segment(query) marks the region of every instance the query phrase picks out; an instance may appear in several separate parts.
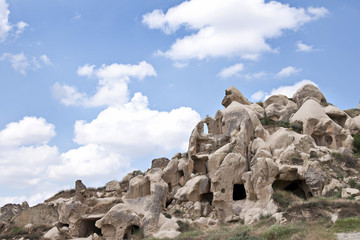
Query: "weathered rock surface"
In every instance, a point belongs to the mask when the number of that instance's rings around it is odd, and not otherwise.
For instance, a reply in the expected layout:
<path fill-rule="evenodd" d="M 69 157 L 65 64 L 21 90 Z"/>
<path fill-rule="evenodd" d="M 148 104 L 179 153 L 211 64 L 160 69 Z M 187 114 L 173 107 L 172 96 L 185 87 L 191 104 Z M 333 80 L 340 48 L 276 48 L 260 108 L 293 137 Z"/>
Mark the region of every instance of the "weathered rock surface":
<path fill-rule="evenodd" d="M 352 117 L 340 109 L 328 104 L 324 96 L 316 86 L 306 84 L 296 92 L 292 99 L 282 95 L 270 96 L 262 105 L 250 103 L 235 86 L 228 89 L 222 103 L 226 108 L 216 112 L 214 117 L 208 116 L 199 122 L 192 131 L 187 152 L 175 154 L 171 160 L 164 158 L 153 159 L 151 167 L 145 172 L 135 171 L 125 176 L 121 182 L 115 180 L 110 182 L 103 188 L 89 190 L 79 179 L 75 184 L 75 190 L 59 193 L 42 204 L 29 208 L 25 205 L 5 205 L 0 212 L 0 233 L 7 230 L 11 220 L 18 227 L 31 226 L 31 230 L 41 224 L 53 228 L 43 236 L 49 239 L 58 239 L 59 234 L 66 234 L 74 238 L 99 239 L 130 239 L 133 234 L 137 237 L 174 238 L 180 234 L 178 220 L 192 222 L 206 228 L 229 222 L 243 222 L 247 224 L 255 222 L 263 215 L 273 215 L 277 222 L 287 221 L 272 197 L 275 192 L 287 192 L 305 200 L 315 196 L 325 196 L 340 192 L 343 198 L 360 199 L 360 191 L 350 187 L 350 180 L 358 184 L 360 161 L 350 155 L 354 144 L 352 134 L 360 134 L 360 116 Z M 203 131 L 206 124 L 208 131 Z"/>

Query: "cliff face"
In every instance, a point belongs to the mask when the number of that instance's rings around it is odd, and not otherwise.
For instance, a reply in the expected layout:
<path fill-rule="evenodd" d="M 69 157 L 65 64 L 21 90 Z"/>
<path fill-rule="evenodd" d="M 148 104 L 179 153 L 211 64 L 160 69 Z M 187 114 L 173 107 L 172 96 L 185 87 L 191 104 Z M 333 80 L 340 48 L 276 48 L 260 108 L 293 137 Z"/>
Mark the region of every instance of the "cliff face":
<path fill-rule="evenodd" d="M 14 225 L 30 229 L 41 224 L 50 225 L 57 224 L 48 235 L 73 237 L 83 237 L 111 239 L 129 238 L 140 231 L 145 236 L 153 236 L 159 238 L 173 238 L 179 234 L 177 220 L 187 219 L 205 227 L 231 222 L 241 222 L 248 224 L 255 222 L 263 215 L 272 215 L 279 221 L 286 221 L 289 216 L 281 214 L 281 207 L 274 197 L 276 192 L 286 192 L 304 200 L 321 196 L 331 196 L 342 190 L 342 197 L 350 197 L 360 200 L 359 190 L 348 187 L 358 180 L 360 165 L 359 159 L 353 156 L 353 151 L 358 152 L 356 141 L 360 132 L 360 116 L 350 115 L 327 102 L 323 94 L 314 85 L 305 85 L 295 93 L 291 100 L 282 95 L 271 96 L 263 103 L 251 103 L 234 87 L 228 88 L 222 102 L 225 108 L 218 111 L 214 117 L 207 117 L 196 125 L 190 137 L 188 152 L 178 153 L 170 160 L 163 158 L 153 160 L 151 168 L 145 173 L 139 171 L 128 174 L 121 182 L 113 181 L 100 189 L 88 189 L 78 180 L 75 191 L 61 192 L 40 205 L 17 212 L 12 220 Z M 3 221 L 1 226 L 5 232 L 10 222 Z"/>

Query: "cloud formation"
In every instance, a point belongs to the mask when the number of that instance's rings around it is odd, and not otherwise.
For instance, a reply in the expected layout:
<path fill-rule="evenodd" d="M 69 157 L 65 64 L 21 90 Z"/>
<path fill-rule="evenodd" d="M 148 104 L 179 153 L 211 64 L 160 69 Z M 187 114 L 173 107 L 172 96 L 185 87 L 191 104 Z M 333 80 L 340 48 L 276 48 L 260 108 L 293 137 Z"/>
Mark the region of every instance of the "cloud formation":
<path fill-rule="evenodd" d="M 315 51 L 314 47 L 313 46 L 302 43 L 302 41 L 298 41 L 296 44 L 297 47 L 296 52 L 310 52 Z"/>
<path fill-rule="evenodd" d="M 313 81 L 304 79 L 304 80 L 297 82 L 293 85 L 287 86 L 282 86 L 273 89 L 268 93 L 262 90 L 256 92 L 250 97 L 251 101 L 257 102 L 259 101 L 263 101 L 270 97 L 270 96 L 275 95 L 281 94 L 286 96 L 290 98 L 293 96 L 296 91 L 304 85 L 307 84 L 312 84 L 316 86 L 317 87 L 318 85 L 314 82 Z"/>
<path fill-rule="evenodd" d="M 93 96 L 89 96 L 85 93 L 81 93 L 73 86 L 57 83 L 53 87 L 53 95 L 65 105 L 70 105 L 87 107 L 110 106 L 121 106 L 129 101 L 129 95 L 128 84 L 131 78 L 142 80 L 146 77 L 158 75 L 152 65 L 144 61 L 143 61 L 136 65 L 124 64 L 119 64 L 115 63 L 110 65 L 103 65 L 96 70 L 94 65 L 85 65 L 78 68 L 77 73 L 80 76 L 99 78 L 96 92 Z"/>
<path fill-rule="evenodd" d="M 300 68 L 292 67 L 294 66 L 289 66 L 284 68 L 283 68 L 274 76 L 277 78 L 286 78 L 296 74 L 300 72 L 301 70 Z"/>
<path fill-rule="evenodd" d="M 28 27 L 28 24 L 22 21 L 19 22 L 15 24 L 11 24 L 9 21 L 9 17 L 10 13 L 6 0 L 0 0 L 0 43 L 5 41 L 9 34 L 12 32 L 17 36 L 23 32 L 26 27 Z"/>
<path fill-rule="evenodd" d="M 15 54 L 9 53 L 5 53 L 1 56 L 0 57 L 0 61 L 8 61 L 13 69 L 23 75 L 25 75 L 30 71 L 35 71 L 43 67 L 43 66 L 47 66 L 52 65 L 51 61 L 48 56 L 44 55 L 42 55 L 39 57 L 33 57 L 29 58 L 23 53 Z"/>
<path fill-rule="evenodd" d="M 219 1 L 217 0 L 190 0 L 168 9 L 166 13 L 159 9 L 156 9 L 151 12 L 144 15 L 142 22 L 147 25 L 150 29 L 159 29 L 167 34 L 171 34 L 184 27 L 189 31 L 189 35 L 177 39 L 170 48 L 164 52 L 159 50 L 158 53 L 175 61 L 185 61 L 191 59 L 200 59 L 220 57 L 240 57 L 246 59 L 257 59 L 262 53 L 267 52 L 274 51 L 266 41 L 273 38 L 279 37 L 287 30 L 295 30 L 306 23 L 320 18 L 326 15 L 328 10 L 322 7 L 318 8 L 311 7 L 306 9 L 291 7 L 287 4 L 283 4 L 275 1 L 267 2 L 263 0 L 244 0 L 240 1 L 228 0 Z"/>
<path fill-rule="evenodd" d="M 219 72 L 218 76 L 222 78 L 228 78 L 237 75 L 244 69 L 244 65 L 241 63 L 237 63 L 239 64 L 236 64 L 226 68 L 224 68 Z"/>

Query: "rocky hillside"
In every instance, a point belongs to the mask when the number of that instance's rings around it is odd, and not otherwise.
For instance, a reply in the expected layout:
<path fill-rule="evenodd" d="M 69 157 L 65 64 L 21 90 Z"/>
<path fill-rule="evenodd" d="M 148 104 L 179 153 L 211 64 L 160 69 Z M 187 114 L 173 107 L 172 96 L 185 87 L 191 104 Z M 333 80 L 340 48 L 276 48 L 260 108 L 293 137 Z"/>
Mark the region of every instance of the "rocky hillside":
<path fill-rule="evenodd" d="M 191 134 L 187 153 L 176 153 L 172 159 L 162 158 L 153 160 L 151 168 L 144 173 L 136 171 L 127 175 L 121 182 L 111 180 L 104 188 L 94 189 L 88 188 L 78 179 L 74 190 L 61 192 L 39 205 L 29 208 L 26 203 L 21 205 L 9 204 L 0 209 L 0 238 L 29 239 L 130 239 L 136 236 L 160 238 L 174 238 L 178 236 L 183 224 L 196 224 L 202 228 L 213 228 L 222 224 L 238 222 L 246 225 L 255 223 L 265 216 L 272 217 L 277 224 L 312 217 L 313 204 L 305 204 L 313 198 L 325 197 L 334 198 L 339 197 L 351 199 L 351 208 L 346 214 L 360 214 L 352 209 L 360 209 L 360 181 L 359 177 L 360 165 L 360 109 L 342 110 L 328 103 L 323 94 L 314 85 L 305 85 L 294 94 L 290 99 L 282 95 L 274 95 L 262 103 L 251 103 L 234 87 L 227 89 L 222 103 L 225 108 L 217 112 L 214 117 L 208 116 L 197 124 Z M 333 204 L 321 213 L 334 221 L 346 211 L 346 204 Z M 301 208 L 294 206 L 288 209 L 287 195 L 292 199 L 301 199 L 304 203 Z"/>

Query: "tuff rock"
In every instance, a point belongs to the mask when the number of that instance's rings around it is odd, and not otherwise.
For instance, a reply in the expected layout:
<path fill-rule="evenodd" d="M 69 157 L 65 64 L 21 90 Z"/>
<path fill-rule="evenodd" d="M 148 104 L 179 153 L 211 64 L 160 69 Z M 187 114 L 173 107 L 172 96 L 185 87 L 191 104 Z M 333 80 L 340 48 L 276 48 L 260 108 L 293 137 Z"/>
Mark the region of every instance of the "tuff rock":
<path fill-rule="evenodd" d="M 135 171 L 125 176 L 122 181 L 111 181 L 103 188 L 95 189 L 87 188 L 80 180 L 76 181 L 75 190 L 61 192 L 39 205 L 28 208 L 24 205 L 7 205 L 0 209 L 0 231 L 6 231 L 11 221 L 18 227 L 44 225 L 53 228 L 43 237 L 56 240 L 59 229 L 73 238 L 104 239 L 129 239 L 134 234 L 140 237 L 173 238 L 180 235 L 178 221 L 196 223 L 204 229 L 228 222 L 241 222 L 248 224 L 258 221 L 262 214 L 273 215 L 278 222 L 287 222 L 273 198 L 275 192 L 287 191 L 306 201 L 315 196 L 324 196 L 341 191 L 343 197 L 359 197 L 359 190 L 349 188 L 349 179 L 359 175 L 360 164 L 358 159 L 350 156 L 353 149 L 353 134 L 358 134 L 360 129 L 360 116 L 351 116 L 338 108 L 327 103 L 324 96 L 315 85 L 305 85 L 296 92 L 292 98 L 281 95 L 275 95 L 268 98 L 263 104 L 250 103 L 236 87 L 227 88 L 222 104 L 226 108 L 216 112 L 214 117 L 208 116 L 199 122 L 191 133 L 187 152 L 175 154 L 171 160 L 164 158 L 153 159 L 150 169 L 145 172 Z M 208 132 L 204 131 L 206 125 Z"/>

